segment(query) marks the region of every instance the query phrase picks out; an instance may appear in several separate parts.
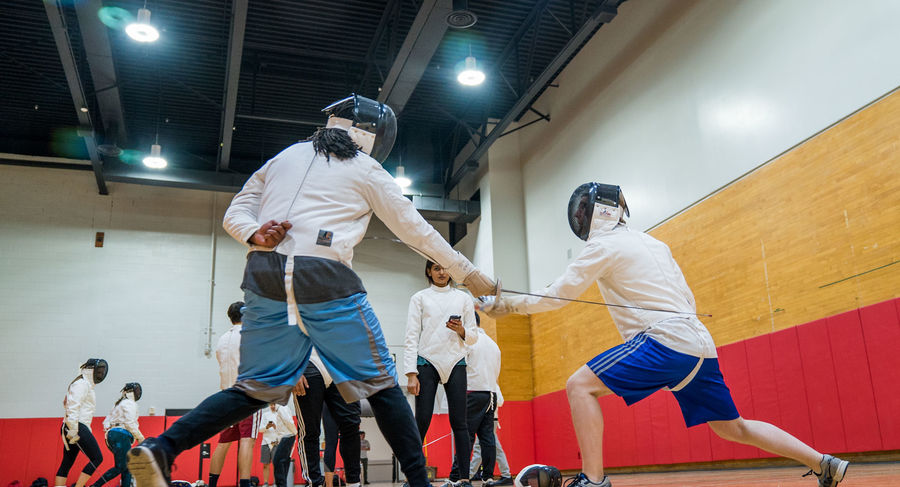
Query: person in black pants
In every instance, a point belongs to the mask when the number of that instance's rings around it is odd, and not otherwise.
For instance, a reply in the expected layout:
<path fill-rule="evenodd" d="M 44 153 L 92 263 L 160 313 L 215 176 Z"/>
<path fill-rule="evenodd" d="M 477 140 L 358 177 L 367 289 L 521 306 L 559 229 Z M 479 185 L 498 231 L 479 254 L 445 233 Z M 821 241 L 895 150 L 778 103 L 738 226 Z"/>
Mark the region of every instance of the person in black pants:
<path fill-rule="evenodd" d="M 480 326 L 480 316 L 476 313 L 478 339 L 474 345 L 468 347 L 467 368 L 467 381 L 469 389 L 467 396 L 467 421 L 471 444 L 473 444 L 477 434 L 482 454 L 482 468 L 481 480 L 489 481 L 493 475 L 496 453 L 493 418 L 497 407 L 497 396 L 495 392 L 500 371 L 501 353 L 497 345 Z M 470 472 L 458 469 L 455 462 L 449 478 L 454 480 Z"/>
<path fill-rule="evenodd" d="M 304 374 L 295 390 L 303 453 L 301 460 L 305 476 L 312 486 L 330 485 L 336 459 L 335 453 L 337 442 L 344 463 L 346 484 L 351 487 L 358 487 L 360 480 L 360 450 L 359 431 L 361 407 L 359 401 L 347 403 L 342 397 L 321 360 L 314 352 Z M 323 413 L 327 414 L 336 425 L 333 429 L 326 426 L 326 444 L 324 460 L 326 471 L 325 476 L 319 471 L 319 454 L 320 420 L 325 419 Z"/>
<path fill-rule="evenodd" d="M 469 464 L 471 445 L 467 423 L 466 401 L 467 381 L 466 362 L 467 346 L 475 343 L 478 337 L 475 325 L 474 307 L 470 296 L 450 285 L 452 279 L 446 269 L 434 262 L 428 261 L 425 268 L 425 274 L 431 285 L 427 288 L 414 294 L 410 301 L 406 333 L 404 357 L 404 367 L 408 380 L 407 390 L 415 396 L 415 417 L 423 443 L 431 421 L 438 384 L 443 384 L 448 403 L 449 418 L 455 441 L 456 459 L 465 474 L 461 482 L 468 483 Z"/>

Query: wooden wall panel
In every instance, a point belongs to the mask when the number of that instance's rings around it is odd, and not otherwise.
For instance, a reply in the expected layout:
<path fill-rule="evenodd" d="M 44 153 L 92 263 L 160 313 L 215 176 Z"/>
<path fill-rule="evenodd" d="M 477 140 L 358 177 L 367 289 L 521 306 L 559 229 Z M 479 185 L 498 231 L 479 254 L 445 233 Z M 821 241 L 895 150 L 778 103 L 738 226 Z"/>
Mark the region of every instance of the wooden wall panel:
<path fill-rule="evenodd" d="M 495 330 L 495 339 L 501 351 L 501 371 L 499 379 L 499 384 L 505 400 L 512 401 L 530 400 L 533 396 L 532 334 L 530 321 L 528 316 L 518 315 L 511 315 L 495 320 L 482 315 L 482 325 L 490 336 L 491 329 Z"/>
<path fill-rule="evenodd" d="M 819 134 L 649 232 L 669 245 L 695 294 L 699 311 L 714 314 L 703 320 L 720 346 L 900 296 L 900 262 L 900 231 L 900 92 L 895 92 Z M 592 356 L 621 342 L 607 311 L 601 307 L 573 304 L 556 311 L 531 316 L 534 394 L 540 395 L 564 388 L 566 378 Z M 581 298 L 592 300 L 602 299 L 594 285 Z M 525 383 L 509 373 L 504 379 L 511 384 Z"/>

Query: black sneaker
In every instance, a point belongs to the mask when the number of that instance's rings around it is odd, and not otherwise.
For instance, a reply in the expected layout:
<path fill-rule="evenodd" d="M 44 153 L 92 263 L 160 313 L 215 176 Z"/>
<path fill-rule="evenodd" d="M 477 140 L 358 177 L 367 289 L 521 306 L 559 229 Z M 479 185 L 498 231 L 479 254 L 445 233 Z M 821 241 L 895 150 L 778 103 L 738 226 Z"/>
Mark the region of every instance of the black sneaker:
<path fill-rule="evenodd" d="M 470 481 L 466 480 L 461 480 L 461 481 L 454 483 L 455 487 L 473 487 Z"/>
<path fill-rule="evenodd" d="M 611 483 L 608 476 L 604 476 L 603 480 L 601 482 L 597 483 L 590 481 L 584 473 L 580 473 L 574 477 L 569 479 L 564 483 L 564 487 L 611 487 Z"/>
<path fill-rule="evenodd" d="M 486 484 L 486 487 L 494 487 L 509 486 L 514 484 L 514 478 L 501 476 L 498 480 L 491 481 Z"/>
<path fill-rule="evenodd" d="M 821 474 L 816 474 L 811 470 L 802 476 L 815 475 L 818 479 L 818 483 L 819 487 L 833 487 L 837 486 L 839 482 L 843 480 L 850 462 L 825 454 L 820 462 Z"/>
<path fill-rule="evenodd" d="M 171 480 L 169 456 L 157 438 L 148 438 L 143 442 L 128 452 L 128 468 L 134 479 L 137 487 L 169 487 Z"/>

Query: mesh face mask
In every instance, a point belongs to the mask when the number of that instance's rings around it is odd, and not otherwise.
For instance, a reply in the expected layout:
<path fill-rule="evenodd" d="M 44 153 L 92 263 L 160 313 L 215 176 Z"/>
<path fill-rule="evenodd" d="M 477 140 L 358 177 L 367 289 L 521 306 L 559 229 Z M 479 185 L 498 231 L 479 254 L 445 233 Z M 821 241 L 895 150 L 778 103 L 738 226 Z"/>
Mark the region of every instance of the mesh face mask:
<path fill-rule="evenodd" d="M 570 198 L 567 209 L 567 216 L 570 227 L 575 235 L 586 242 L 595 219 L 612 222 L 603 226 L 612 228 L 616 225 L 623 214 L 631 216 L 626 204 L 619 208 L 619 200 L 624 201 L 619 186 L 589 182 L 581 185 L 575 190 Z"/>
<path fill-rule="evenodd" d="M 330 116 L 348 121 L 351 123 L 342 122 L 329 118 L 328 126 L 347 130 L 363 151 L 380 162 L 384 161 L 390 153 L 396 139 L 397 131 L 397 121 L 393 110 L 387 105 L 368 98 L 354 94 L 321 110 Z"/>

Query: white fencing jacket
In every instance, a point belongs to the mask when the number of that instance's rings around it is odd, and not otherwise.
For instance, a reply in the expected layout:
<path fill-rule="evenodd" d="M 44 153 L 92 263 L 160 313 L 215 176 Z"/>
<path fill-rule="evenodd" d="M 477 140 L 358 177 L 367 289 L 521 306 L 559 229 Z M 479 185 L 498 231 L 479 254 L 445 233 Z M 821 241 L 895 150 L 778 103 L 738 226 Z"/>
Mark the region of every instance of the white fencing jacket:
<path fill-rule="evenodd" d="M 235 384 L 238 374 L 238 370 L 240 362 L 240 340 L 241 324 L 233 325 L 233 326 L 219 338 L 216 349 L 216 357 L 219 364 L 220 378 L 220 388 L 223 390 L 231 387 Z"/>
<path fill-rule="evenodd" d="M 116 404 L 103 422 L 104 430 L 108 431 L 110 428 L 119 427 L 125 429 L 131 433 L 138 442 L 143 441 L 144 437 L 139 429 L 138 418 L 138 409 L 135 401 L 126 397 Z"/>
<path fill-rule="evenodd" d="M 223 226 L 230 235 L 247 246 L 248 239 L 268 220 L 292 222 L 293 228 L 288 231 L 285 238 L 274 250 L 286 256 L 312 256 L 338 261 L 350 267 L 354 248 L 363 238 L 373 213 L 379 217 L 391 231 L 410 247 L 446 268 L 452 277 L 460 283 L 475 269 L 469 260 L 450 246 L 444 239 L 418 212 L 410 200 L 405 197 L 391 175 L 375 160 L 361 152 L 356 157 L 346 160 L 315 155 L 312 142 L 301 142 L 288 147 L 255 172 L 235 197 L 225 214 Z M 251 250 L 272 251 L 268 248 L 249 246 Z"/>
<path fill-rule="evenodd" d="M 94 388 L 94 384 L 83 377 L 80 377 L 69 385 L 64 402 L 66 413 L 64 421 L 69 430 L 73 430 L 77 431 L 79 422 L 90 428 L 96 406 L 96 402 Z"/>
<path fill-rule="evenodd" d="M 478 338 L 476 342 L 468 347 L 467 366 L 467 391 L 481 391 L 498 392 L 499 388 L 497 384 L 501 366 L 501 353 L 499 347 L 486 333 L 482 328 L 476 327 Z"/>
<path fill-rule="evenodd" d="M 696 310 L 694 297 L 668 247 L 648 234 L 630 229 L 624 224 L 620 224 L 606 231 L 593 226 L 585 247 L 560 277 L 548 286 L 532 293 L 574 299 L 579 297 L 592 282 L 596 281 L 605 303 L 684 312 L 683 314 L 612 307 L 607 308 L 625 341 L 643 331 L 663 345 L 681 353 L 703 358 L 713 358 L 717 356 L 714 342 L 707 329 L 694 314 Z M 568 303 L 561 300 L 528 296 L 504 296 L 502 300 L 513 312 L 529 314 L 556 309 Z"/>
<path fill-rule="evenodd" d="M 410 301 L 408 315 L 403 362 L 403 374 L 417 373 L 417 357 L 420 356 L 433 365 L 439 374 L 441 383 L 446 383 L 455 365 L 468 354 L 467 345 L 475 344 L 479 337 L 475 321 L 473 300 L 470 295 L 449 285 L 442 287 L 433 285 L 413 295 Z M 465 331 L 465 340 L 461 339 L 457 333 L 445 326 L 451 315 L 460 315 Z"/>

